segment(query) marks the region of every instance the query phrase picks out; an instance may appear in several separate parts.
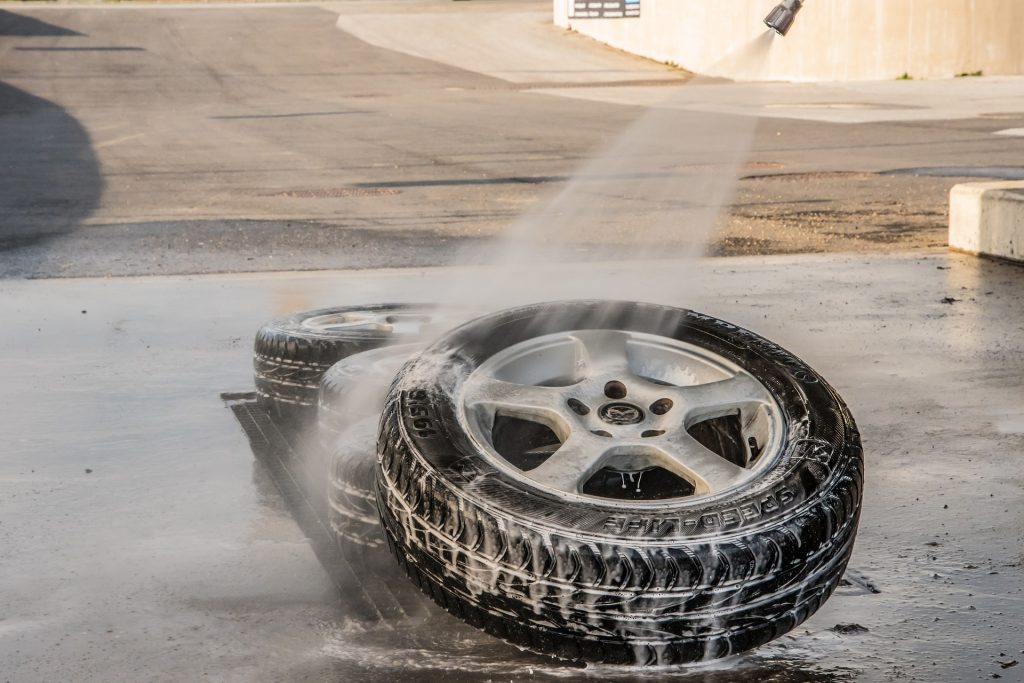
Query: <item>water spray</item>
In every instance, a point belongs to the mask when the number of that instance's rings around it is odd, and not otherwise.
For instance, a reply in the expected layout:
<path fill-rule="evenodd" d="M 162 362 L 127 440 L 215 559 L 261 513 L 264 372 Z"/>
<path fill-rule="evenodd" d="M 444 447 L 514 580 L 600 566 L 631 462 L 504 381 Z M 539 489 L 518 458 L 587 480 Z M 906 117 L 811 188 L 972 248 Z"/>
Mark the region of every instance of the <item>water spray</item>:
<path fill-rule="evenodd" d="M 802 0 L 783 0 L 771 11 L 765 19 L 765 24 L 781 36 L 786 36 L 792 26 L 796 16 L 802 7 Z"/>

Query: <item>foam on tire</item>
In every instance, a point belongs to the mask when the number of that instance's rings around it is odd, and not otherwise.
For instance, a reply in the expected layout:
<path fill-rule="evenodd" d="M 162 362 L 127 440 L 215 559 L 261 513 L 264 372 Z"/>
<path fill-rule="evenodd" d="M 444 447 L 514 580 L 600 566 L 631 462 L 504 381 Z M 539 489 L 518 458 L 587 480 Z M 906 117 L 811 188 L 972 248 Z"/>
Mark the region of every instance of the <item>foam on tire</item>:
<path fill-rule="evenodd" d="M 863 461 L 859 436 L 850 413 L 833 389 L 802 361 L 758 335 L 708 316 L 663 306 L 598 302 L 570 302 L 521 308 L 474 321 L 446 337 L 404 368 L 388 396 L 381 424 L 376 481 L 378 504 L 387 543 L 411 579 L 444 609 L 494 635 L 530 649 L 569 659 L 621 664 L 678 664 L 722 657 L 756 647 L 792 629 L 816 611 L 837 586 L 853 548 L 862 499 Z M 514 480 L 487 463 L 463 435 L 453 397 L 459 381 L 489 354 L 522 338 L 558 330 L 599 326 L 671 335 L 707 345 L 754 374 L 768 386 L 787 414 L 789 437 L 779 463 L 746 488 L 705 504 L 681 505 L 675 513 L 655 519 L 649 512 L 566 504 Z"/>

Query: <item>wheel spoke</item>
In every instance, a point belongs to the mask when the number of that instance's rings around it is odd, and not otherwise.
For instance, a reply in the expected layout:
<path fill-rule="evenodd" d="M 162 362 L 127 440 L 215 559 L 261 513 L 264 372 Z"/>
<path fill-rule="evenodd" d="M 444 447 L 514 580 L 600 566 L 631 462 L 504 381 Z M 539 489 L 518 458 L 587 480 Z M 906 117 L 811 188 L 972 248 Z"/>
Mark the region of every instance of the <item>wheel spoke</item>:
<path fill-rule="evenodd" d="M 578 434 L 573 435 L 541 465 L 525 473 L 533 480 L 557 490 L 576 493 L 579 489 L 596 471 L 607 452 L 607 443 L 601 438 Z"/>
<path fill-rule="evenodd" d="M 466 402 L 469 407 L 483 407 L 495 412 L 500 411 L 510 416 L 531 417 L 549 417 L 553 416 L 564 417 L 564 389 L 557 387 L 545 387 L 507 382 L 493 378 L 488 378 L 475 384 L 466 394 L 471 398 Z"/>
<path fill-rule="evenodd" d="M 632 375 L 629 365 L 628 346 L 630 335 L 626 332 L 614 330 L 584 330 L 576 332 L 572 335 L 580 345 L 581 356 L 587 368 L 586 376 L 592 377 L 598 374 L 603 375 L 619 375 L 621 379 Z"/>
<path fill-rule="evenodd" d="M 753 405 L 770 404 L 770 397 L 766 389 L 757 381 L 748 375 L 741 373 L 727 379 L 709 383 L 675 388 L 671 391 L 686 409 L 686 425 L 704 420 L 722 416 L 739 409 L 748 408 Z"/>
<path fill-rule="evenodd" d="M 671 469 L 685 478 L 694 480 L 698 494 L 714 493 L 730 487 L 743 480 L 748 473 L 746 469 L 736 465 L 710 450 L 683 431 L 667 439 L 657 446 L 670 460 Z"/>

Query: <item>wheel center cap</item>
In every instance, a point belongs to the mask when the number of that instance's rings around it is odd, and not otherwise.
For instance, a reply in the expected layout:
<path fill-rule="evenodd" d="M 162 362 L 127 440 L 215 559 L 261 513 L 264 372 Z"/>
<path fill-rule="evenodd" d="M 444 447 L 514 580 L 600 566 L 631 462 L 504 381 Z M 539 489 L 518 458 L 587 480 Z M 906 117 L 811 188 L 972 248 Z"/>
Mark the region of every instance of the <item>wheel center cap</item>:
<path fill-rule="evenodd" d="M 644 413 L 642 409 L 632 404 L 621 402 L 616 402 L 603 405 L 598 411 L 599 418 L 608 424 L 617 425 L 630 425 L 640 423 L 644 418 Z"/>

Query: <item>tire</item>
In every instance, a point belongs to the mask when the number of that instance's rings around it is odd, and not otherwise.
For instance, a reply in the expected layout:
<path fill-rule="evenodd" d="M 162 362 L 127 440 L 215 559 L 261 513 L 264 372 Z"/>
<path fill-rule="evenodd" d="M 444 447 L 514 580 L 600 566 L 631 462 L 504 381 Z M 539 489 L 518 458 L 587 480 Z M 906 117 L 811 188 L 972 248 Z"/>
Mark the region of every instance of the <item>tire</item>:
<path fill-rule="evenodd" d="M 345 358 L 330 368 L 321 381 L 318 403 L 318 433 L 322 452 L 330 456 L 327 494 L 329 523 L 336 541 L 341 545 L 348 543 L 372 547 L 383 546 L 374 490 L 375 450 L 377 430 L 384 400 L 398 370 L 419 347 L 416 343 L 376 349 Z"/>
<path fill-rule="evenodd" d="M 369 417 L 373 418 L 375 429 L 380 416 L 387 393 L 399 369 L 421 346 L 417 344 L 404 344 L 375 349 L 347 357 L 334 364 L 322 377 L 318 393 L 317 418 L 320 443 L 325 453 L 337 451 L 336 441 L 354 425 Z M 371 465 L 374 458 L 369 457 Z"/>
<path fill-rule="evenodd" d="M 336 435 L 328 480 L 328 522 L 336 543 L 341 547 L 351 544 L 373 548 L 384 546 L 374 490 L 375 451 L 378 417 L 371 416 L 350 424 L 348 428 Z"/>
<path fill-rule="evenodd" d="M 413 582 L 448 612 L 515 645 L 570 660 L 619 664 L 670 665 L 719 658 L 759 646 L 795 628 L 821 606 L 839 583 L 853 547 L 861 506 L 863 471 L 862 447 L 854 421 L 837 393 L 800 359 L 758 335 L 709 316 L 670 307 L 636 303 L 566 302 L 524 307 L 477 319 L 451 332 L 403 368 L 387 398 L 379 433 L 376 487 L 382 524 L 390 549 Z M 776 430 L 759 457 L 753 444 L 737 485 L 714 494 L 631 501 L 584 493 L 594 478 L 561 493 L 528 479 L 544 467 L 520 471 L 484 447 L 461 403 L 486 362 L 543 336 L 581 331 L 569 340 L 605 334 L 604 330 L 627 330 L 626 354 L 646 352 L 642 335 L 656 335 L 667 347 L 700 350 L 731 368 L 728 373 L 751 375 L 765 392 L 763 401 L 738 410 L 737 423 L 753 415 L 770 415 Z M 684 384 L 674 387 L 660 375 L 648 374 L 650 382 L 628 375 L 639 391 L 672 391 L 674 396 L 714 395 Z M 586 416 L 618 421 L 609 429 L 626 430 L 625 411 L 604 406 Z M 609 448 L 601 458 L 633 458 Z M 616 437 L 610 443 L 633 444 L 635 437 Z M 585 371 L 597 375 L 595 360 Z"/>
<path fill-rule="evenodd" d="M 401 568 L 394 562 L 387 548 L 380 522 L 374 489 L 376 439 L 379 414 L 350 424 L 337 441 L 331 459 L 328 479 L 326 521 L 345 569 L 336 573 L 341 593 L 346 600 L 352 600 L 353 617 L 383 622 L 390 628 L 405 628 L 437 616 L 428 599 L 403 577 Z M 349 592 L 364 596 L 366 600 L 355 600 Z"/>
<path fill-rule="evenodd" d="M 303 426 L 315 417 L 320 380 L 332 365 L 349 356 L 391 344 L 410 342 L 420 337 L 419 324 L 431 325 L 439 313 L 436 307 L 419 304 L 373 304 L 322 309 L 304 312 L 273 320 L 262 327 L 256 335 L 254 350 L 255 383 L 258 403 L 283 425 Z M 410 331 L 401 332 L 387 329 L 332 328 L 327 326 L 333 318 L 361 314 L 386 318 L 390 314 L 411 317 Z"/>

